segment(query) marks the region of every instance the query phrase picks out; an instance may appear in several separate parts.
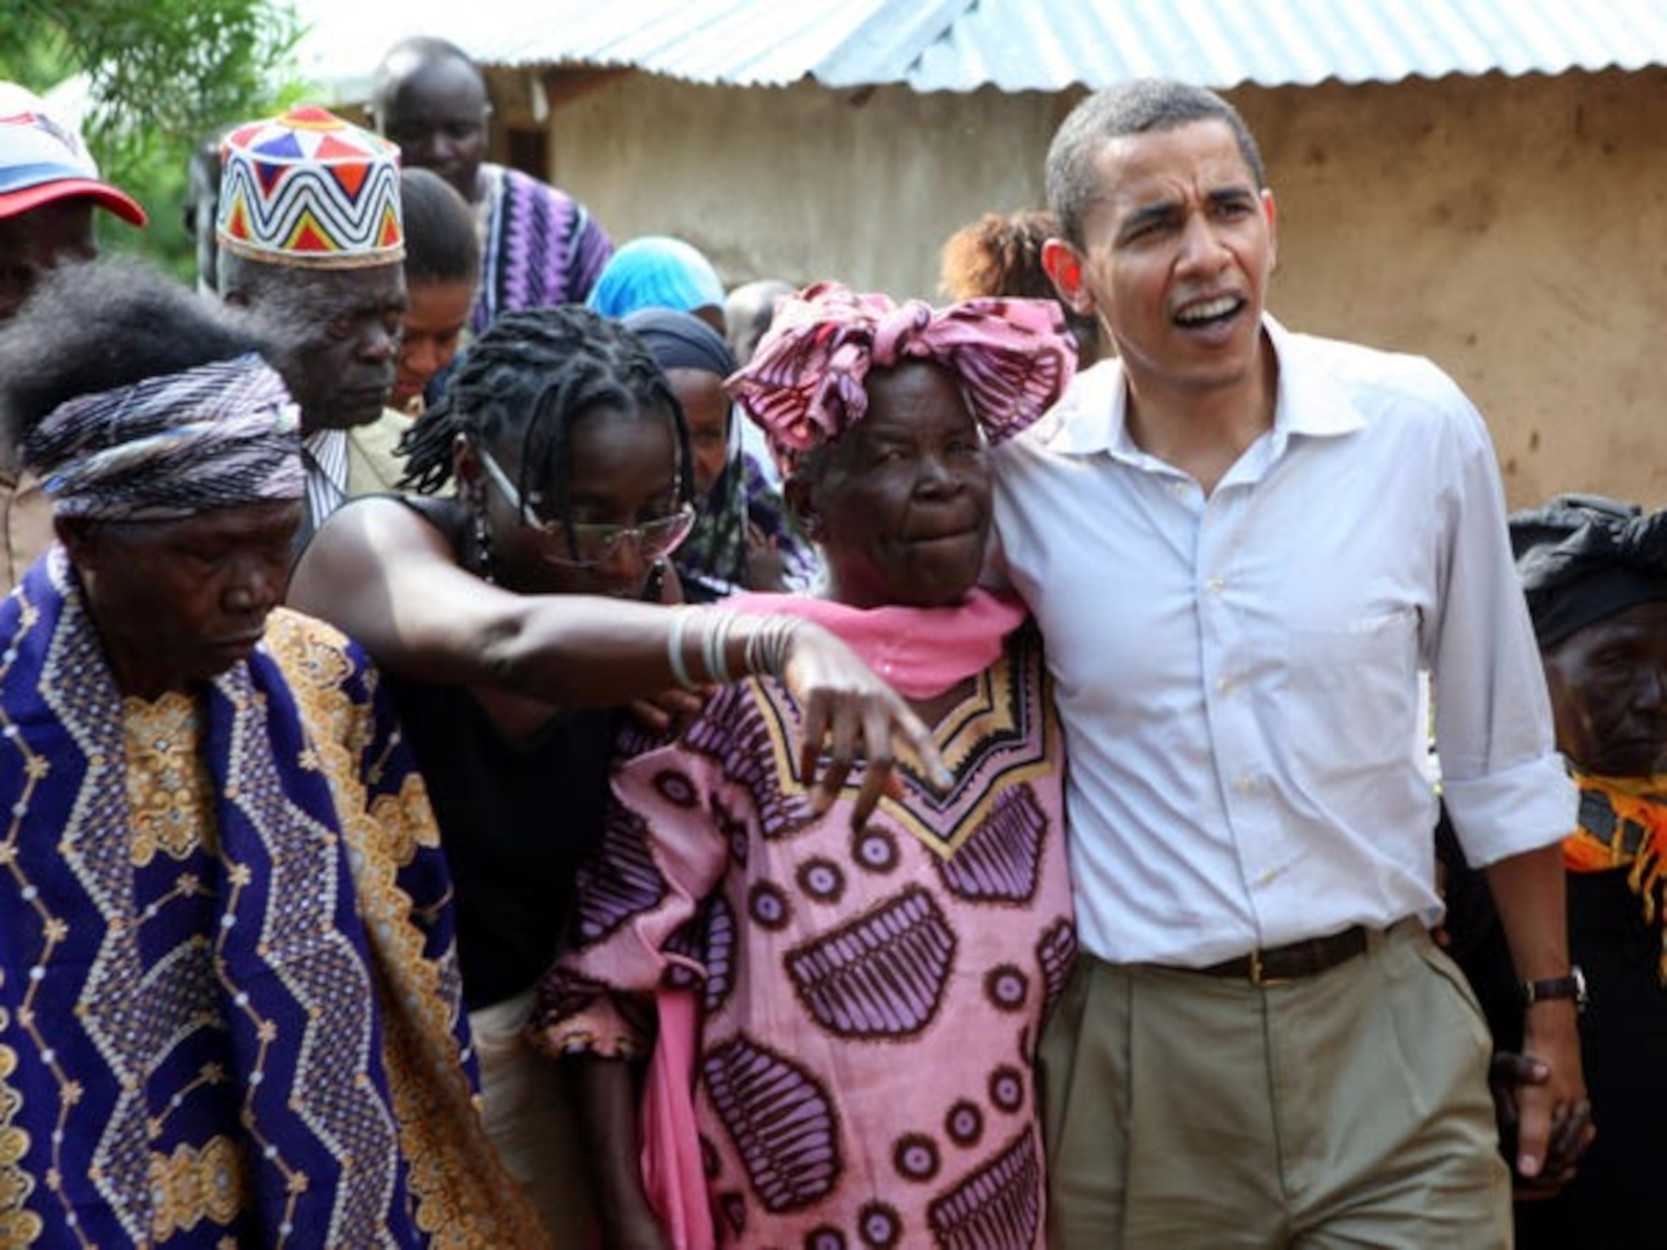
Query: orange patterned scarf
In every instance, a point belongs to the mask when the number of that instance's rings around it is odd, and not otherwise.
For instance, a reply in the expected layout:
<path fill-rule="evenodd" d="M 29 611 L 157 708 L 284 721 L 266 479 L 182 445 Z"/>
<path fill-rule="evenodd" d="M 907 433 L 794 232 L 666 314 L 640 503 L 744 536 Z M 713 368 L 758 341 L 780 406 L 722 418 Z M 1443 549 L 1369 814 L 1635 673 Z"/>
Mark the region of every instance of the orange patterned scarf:
<path fill-rule="evenodd" d="M 1642 902 L 1646 922 L 1663 925 L 1663 949 L 1658 966 L 1662 981 L 1667 985 L 1667 918 L 1661 906 L 1661 882 L 1667 867 L 1667 774 L 1628 778 L 1597 777 L 1574 773 L 1581 794 L 1578 829 L 1563 841 L 1564 860 L 1567 871 L 1586 873 L 1629 867 L 1629 885 Z"/>

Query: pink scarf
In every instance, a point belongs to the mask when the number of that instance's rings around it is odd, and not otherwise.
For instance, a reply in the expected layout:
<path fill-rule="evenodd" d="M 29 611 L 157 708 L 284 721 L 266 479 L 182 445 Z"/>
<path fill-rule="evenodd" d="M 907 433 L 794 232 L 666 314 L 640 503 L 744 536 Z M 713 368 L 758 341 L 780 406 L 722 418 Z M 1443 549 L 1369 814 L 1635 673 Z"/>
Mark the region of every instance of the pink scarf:
<path fill-rule="evenodd" d="M 712 1250 L 716 1240 L 699 1146 L 698 1127 L 693 1104 L 693 1086 L 699 1010 L 693 991 L 685 988 L 662 988 L 655 993 L 659 1030 L 647 1073 L 639 1111 L 642 1172 L 645 1194 L 663 1230 L 679 1250 Z"/>
<path fill-rule="evenodd" d="M 849 645 L 878 674 L 907 698 L 925 699 L 945 692 L 966 678 L 985 671 L 1000 656 L 1006 637 L 1026 620 L 1026 608 L 1017 597 L 975 588 L 963 604 L 946 607 L 889 606 L 865 609 L 802 595 L 748 594 L 733 596 L 723 602 L 725 607 L 760 614 L 792 614 L 823 626 Z"/>

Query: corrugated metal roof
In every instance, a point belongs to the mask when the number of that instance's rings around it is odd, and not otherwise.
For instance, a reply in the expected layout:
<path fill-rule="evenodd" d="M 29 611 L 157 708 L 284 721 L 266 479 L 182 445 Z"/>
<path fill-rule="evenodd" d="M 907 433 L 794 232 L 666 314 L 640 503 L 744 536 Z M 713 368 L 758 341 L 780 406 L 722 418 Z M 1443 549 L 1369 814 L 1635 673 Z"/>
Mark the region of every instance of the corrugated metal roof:
<path fill-rule="evenodd" d="M 734 0 L 546 0 L 534 7 L 521 0 L 403 0 L 397 5 L 296 0 L 298 11 L 314 27 L 300 44 L 303 70 L 328 82 L 364 82 L 381 51 L 401 37 L 423 33 L 451 39 L 484 64 L 627 67 L 703 83 L 779 86 L 808 78 L 833 87 L 901 83 L 920 91 L 970 91 L 989 84 L 1008 91 L 1096 87 L 1138 76 L 1173 77 L 1214 87 L 1308 85 L 1332 78 L 1351 83 L 1494 72 L 1511 75 L 1667 65 L 1667 0 L 1252 0 Z"/>
<path fill-rule="evenodd" d="M 970 90 L 988 84 L 1007 90 L 1054 90 L 1073 85 L 1096 87 L 1142 75 L 1177 78 L 1215 87 L 1310 85 L 1331 77 L 1349 83 L 1499 72 L 1509 75 L 1642 67 L 1667 63 L 1667 3 L 1662 0 L 1605 0 L 1581 5 L 1559 0 L 1262 0 L 1255 4 L 1217 0 L 1118 0 L 1114 3 L 1031 3 L 1024 0 L 974 0 L 948 29 L 923 48 L 903 80 L 919 91 Z"/>

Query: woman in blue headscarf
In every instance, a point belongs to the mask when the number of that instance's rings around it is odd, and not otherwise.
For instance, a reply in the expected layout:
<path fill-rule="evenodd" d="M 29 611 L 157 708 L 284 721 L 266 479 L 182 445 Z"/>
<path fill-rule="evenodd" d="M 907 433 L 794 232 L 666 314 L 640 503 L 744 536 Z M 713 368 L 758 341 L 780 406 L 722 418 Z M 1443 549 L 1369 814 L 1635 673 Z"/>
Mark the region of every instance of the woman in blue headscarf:
<path fill-rule="evenodd" d="M 640 309 L 663 308 L 692 313 L 723 335 L 725 328 L 723 313 L 725 293 L 722 281 L 710 261 L 691 244 L 669 236 L 640 236 L 617 250 L 602 271 L 587 300 L 589 309 L 617 321 Z"/>

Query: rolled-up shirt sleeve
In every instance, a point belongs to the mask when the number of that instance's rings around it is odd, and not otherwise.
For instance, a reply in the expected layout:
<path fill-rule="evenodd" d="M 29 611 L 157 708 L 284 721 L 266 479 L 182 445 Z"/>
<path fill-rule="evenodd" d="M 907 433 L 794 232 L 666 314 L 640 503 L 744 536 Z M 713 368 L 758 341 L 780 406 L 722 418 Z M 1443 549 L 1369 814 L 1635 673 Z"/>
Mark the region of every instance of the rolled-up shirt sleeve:
<path fill-rule="evenodd" d="M 1512 558 L 1502 489 L 1492 449 L 1480 415 L 1466 403 L 1469 420 L 1450 423 L 1453 443 L 1445 460 L 1453 472 L 1439 503 L 1444 511 L 1441 608 L 1424 625 L 1425 658 L 1433 674 L 1436 745 L 1440 761 L 1444 800 L 1468 860 L 1477 867 L 1557 842 L 1574 829 L 1578 796 L 1555 746 L 1552 714 L 1537 643 Z"/>

